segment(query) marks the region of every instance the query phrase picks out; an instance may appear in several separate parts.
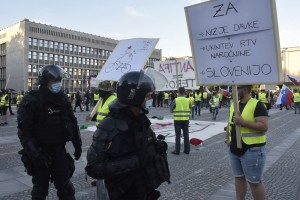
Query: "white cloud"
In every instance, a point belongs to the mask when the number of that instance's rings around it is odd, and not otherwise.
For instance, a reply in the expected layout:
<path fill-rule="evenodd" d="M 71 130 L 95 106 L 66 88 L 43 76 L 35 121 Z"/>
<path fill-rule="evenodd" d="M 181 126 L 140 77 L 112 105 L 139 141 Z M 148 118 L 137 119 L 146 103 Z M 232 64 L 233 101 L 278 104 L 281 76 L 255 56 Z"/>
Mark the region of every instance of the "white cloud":
<path fill-rule="evenodd" d="M 133 7 L 131 6 L 127 6 L 126 8 L 125 6 L 124 12 L 125 10 L 125 14 L 133 17 L 141 17 L 145 18 L 143 17 L 148 17 L 148 16 L 141 12 L 140 12 Z"/>

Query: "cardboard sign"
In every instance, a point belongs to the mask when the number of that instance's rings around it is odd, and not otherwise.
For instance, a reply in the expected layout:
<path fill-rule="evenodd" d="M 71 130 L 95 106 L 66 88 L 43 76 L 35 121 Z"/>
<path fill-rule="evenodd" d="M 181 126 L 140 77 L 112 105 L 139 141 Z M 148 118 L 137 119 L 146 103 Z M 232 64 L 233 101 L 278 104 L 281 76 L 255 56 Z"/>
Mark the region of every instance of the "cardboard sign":
<path fill-rule="evenodd" d="M 156 45 L 159 39 L 143 38 L 137 38 L 133 39 L 121 40 L 116 47 L 104 65 L 100 72 L 97 76 L 96 79 L 101 81 L 106 80 L 111 80 L 118 81 L 122 75 L 128 72 L 133 71 L 140 71 L 145 65 L 148 59 Z"/>
<path fill-rule="evenodd" d="M 167 85 L 159 91 L 177 90 L 177 76 L 176 71 L 178 71 L 178 87 L 185 87 L 185 89 L 199 89 L 199 86 L 196 85 L 195 72 L 193 63 L 192 59 L 187 59 L 189 60 L 179 60 L 175 61 L 175 60 L 164 61 L 154 62 L 154 69 L 158 71 L 166 77 L 168 81 Z M 177 68 L 179 70 L 176 70 L 176 66 Z"/>
<path fill-rule="evenodd" d="M 193 55 L 196 71 L 196 78 L 199 84 L 204 85 L 216 85 L 220 84 L 225 85 L 238 84 L 275 83 L 279 82 L 279 75 L 281 68 L 280 51 L 275 4 L 275 0 L 242 0 L 236 1 L 214 0 L 187 7 L 185 9 Z"/>

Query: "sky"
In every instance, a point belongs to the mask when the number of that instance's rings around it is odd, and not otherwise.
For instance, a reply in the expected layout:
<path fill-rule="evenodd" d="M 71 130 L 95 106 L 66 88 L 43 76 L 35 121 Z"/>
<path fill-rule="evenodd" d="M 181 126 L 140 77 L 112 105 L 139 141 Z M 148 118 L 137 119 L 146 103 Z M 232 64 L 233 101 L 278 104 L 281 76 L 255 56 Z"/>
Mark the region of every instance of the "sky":
<path fill-rule="evenodd" d="M 193 4 L 204 2 L 204 0 L 90 0 L 86 1 L 82 0 L 26 0 L 1 0 L 0 26 L 0 30 L 18 22 L 26 18 L 32 21 L 54 26 L 110 38 L 118 40 L 134 38 L 158 38 L 160 39 L 156 47 L 158 49 L 162 49 L 162 57 L 179 57 L 192 56 L 184 8 Z M 276 0 L 278 22 L 281 48 L 300 46 L 300 27 L 299 18 L 300 0 Z"/>

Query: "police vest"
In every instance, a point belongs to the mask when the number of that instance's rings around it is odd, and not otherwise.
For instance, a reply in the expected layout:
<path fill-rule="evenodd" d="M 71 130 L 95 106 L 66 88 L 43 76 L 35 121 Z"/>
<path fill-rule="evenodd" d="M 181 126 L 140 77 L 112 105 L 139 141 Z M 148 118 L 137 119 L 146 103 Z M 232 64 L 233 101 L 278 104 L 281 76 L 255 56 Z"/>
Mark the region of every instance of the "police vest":
<path fill-rule="evenodd" d="M 195 101 L 201 101 L 201 98 L 202 94 L 200 92 L 199 94 L 195 93 Z"/>
<path fill-rule="evenodd" d="M 266 93 L 259 93 L 258 100 L 259 100 L 264 103 L 268 103 L 268 99 L 266 97 Z"/>
<path fill-rule="evenodd" d="M 246 127 L 241 126 L 241 137 L 244 143 L 248 145 L 265 143 L 266 141 L 266 136 L 265 132 L 259 132 L 256 130 L 251 129 Z M 254 113 L 258 100 L 252 98 L 251 97 L 245 106 L 241 114 L 242 118 L 247 121 L 255 122 Z M 230 114 L 229 121 L 230 127 L 229 125 L 229 130 L 231 133 L 232 127 L 234 124 L 232 120 L 233 118 L 234 108 L 233 103 L 230 108 Z M 231 140 L 231 135 L 229 138 L 230 142 Z"/>
<path fill-rule="evenodd" d="M 183 121 L 189 120 L 190 109 L 190 105 L 189 100 L 188 98 L 181 96 L 183 97 L 177 97 L 175 100 L 175 104 L 176 106 L 174 110 L 173 111 L 173 116 L 174 120 Z"/>
<path fill-rule="evenodd" d="M 7 94 L 4 94 L 1 98 L 0 105 L 3 106 L 9 106 L 9 102 L 10 101 L 6 100 Z"/>
<path fill-rule="evenodd" d="M 294 102 L 297 103 L 295 102 L 300 102 L 300 93 L 298 92 L 296 93 L 294 93 Z"/>
<path fill-rule="evenodd" d="M 94 95 L 94 101 L 98 101 L 99 99 L 99 94 L 94 93 L 93 97 Z"/>
<path fill-rule="evenodd" d="M 107 116 L 109 112 L 109 108 L 108 106 L 112 101 L 116 99 L 117 98 L 113 95 L 111 95 L 103 104 L 103 99 L 100 100 L 99 106 L 97 112 L 96 122 L 96 126 L 98 126 L 101 121 Z"/>

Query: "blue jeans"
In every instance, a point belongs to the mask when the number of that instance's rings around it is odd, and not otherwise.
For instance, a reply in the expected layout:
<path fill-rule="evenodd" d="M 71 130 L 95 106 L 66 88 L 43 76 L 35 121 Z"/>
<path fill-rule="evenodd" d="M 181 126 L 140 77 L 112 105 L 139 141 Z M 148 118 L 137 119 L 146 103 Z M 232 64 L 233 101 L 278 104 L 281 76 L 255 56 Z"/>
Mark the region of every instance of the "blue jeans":
<path fill-rule="evenodd" d="M 251 183 L 259 183 L 262 181 L 263 169 L 265 164 L 266 158 L 266 153 L 265 146 L 260 146 L 258 147 L 253 147 L 248 149 L 242 156 L 238 156 L 234 154 L 229 151 L 229 155 L 233 173 L 235 177 L 241 177 L 245 176 L 246 180 Z"/>

